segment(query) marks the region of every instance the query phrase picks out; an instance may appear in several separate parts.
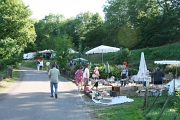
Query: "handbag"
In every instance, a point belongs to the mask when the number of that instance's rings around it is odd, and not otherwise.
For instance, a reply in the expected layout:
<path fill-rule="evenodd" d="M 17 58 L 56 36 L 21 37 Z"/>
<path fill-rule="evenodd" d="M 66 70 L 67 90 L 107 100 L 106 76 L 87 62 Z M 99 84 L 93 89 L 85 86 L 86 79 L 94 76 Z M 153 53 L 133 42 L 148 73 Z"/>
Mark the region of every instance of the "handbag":
<path fill-rule="evenodd" d="M 93 74 L 92 73 L 92 78 L 94 78 L 99 77 L 97 75 Z"/>

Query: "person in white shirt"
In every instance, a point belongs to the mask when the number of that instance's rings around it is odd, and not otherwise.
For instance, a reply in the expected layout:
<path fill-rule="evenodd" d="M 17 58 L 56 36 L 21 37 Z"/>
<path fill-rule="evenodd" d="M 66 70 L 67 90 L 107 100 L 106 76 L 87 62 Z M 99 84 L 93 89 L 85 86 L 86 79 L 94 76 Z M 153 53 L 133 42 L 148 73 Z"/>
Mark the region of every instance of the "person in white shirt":
<path fill-rule="evenodd" d="M 40 63 L 40 68 L 43 72 L 43 60 L 41 60 Z"/>
<path fill-rule="evenodd" d="M 84 73 L 83 71 L 84 84 L 84 92 L 85 90 L 85 89 L 88 84 L 90 74 L 89 71 L 91 67 L 89 64 L 86 69 L 85 67 Z"/>
<path fill-rule="evenodd" d="M 46 69 L 48 73 L 50 69 L 50 62 L 48 60 L 46 63 Z"/>
<path fill-rule="evenodd" d="M 127 79 L 128 77 L 128 69 L 125 67 L 124 67 L 121 72 L 121 79 Z M 126 80 L 122 81 L 121 82 L 121 86 L 125 86 L 126 84 Z"/>

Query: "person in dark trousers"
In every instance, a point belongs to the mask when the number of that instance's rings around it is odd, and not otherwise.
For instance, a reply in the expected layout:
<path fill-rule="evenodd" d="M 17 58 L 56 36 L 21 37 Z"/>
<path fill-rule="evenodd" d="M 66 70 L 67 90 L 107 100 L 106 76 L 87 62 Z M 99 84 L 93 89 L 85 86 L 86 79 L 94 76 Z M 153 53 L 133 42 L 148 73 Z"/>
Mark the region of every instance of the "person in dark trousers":
<path fill-rule="evenodd" d="M 150 74 L 154 76 L 154 84 L 162 84 L 163 79 L 164 75 L 164 74 L 161 70 L 160 72 L 160 68 L 158 67 L 157 67 L 155 72 L 154 72 Z"/>
<path fill-rule="evenodd" d="M 92 76 L 92 77 L 95 81 L 95 83 L 91 89 L 93 90 L 94 87 L 96 87 L 96 91 L 98 91 L 98 81 L 100 74 L 98 68 L 99 67 L 95 67 L 94 72 Z"/>
<path fill-rule="evenodd" d="M 121 79 L 126 79 L 128 78 L 128 70 L 124 65 L 124 67 L 121 72 Z M 126 80 L 122 80 L 124 81 L 121 80 L 121 85 L 121 86 L 125 86 L 126 84 Z"/>

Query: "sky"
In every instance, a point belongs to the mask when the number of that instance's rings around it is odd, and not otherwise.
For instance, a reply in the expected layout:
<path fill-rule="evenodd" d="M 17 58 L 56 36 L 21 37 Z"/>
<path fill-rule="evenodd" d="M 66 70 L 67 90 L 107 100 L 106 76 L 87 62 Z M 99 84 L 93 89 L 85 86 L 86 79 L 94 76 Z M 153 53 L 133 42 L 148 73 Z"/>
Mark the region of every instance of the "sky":
<path fill-rule="evenodd" d="M 62 14 L 67 18 L 74 17 L 78 14 L 80 13 L 84 13 L 88 11 L 89 11 L 95 14 L 96 12 L 100 14 L 100 16 L 104 19 L 103 7 L 102 7 L 106 0 L 24 0 L 22 1 L 26 4 L 24 5 L 29 5 L 29 7 L 33 12 L 33 16 L 32 14 L 31 18 L 35 18 L 39 20 L 44 18 L 44 17 L 49 15 L 50 13 L 57 14 Z"/>

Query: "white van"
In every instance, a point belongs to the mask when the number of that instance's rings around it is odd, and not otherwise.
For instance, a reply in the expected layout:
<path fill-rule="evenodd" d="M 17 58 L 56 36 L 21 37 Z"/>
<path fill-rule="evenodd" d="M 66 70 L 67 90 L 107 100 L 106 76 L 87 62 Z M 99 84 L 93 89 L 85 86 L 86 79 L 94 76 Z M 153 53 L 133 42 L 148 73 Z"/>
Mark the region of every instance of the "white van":
<path fill-rule="evenodd" d="M 26 60 L 28 59 L 28 54 L 23 54 L 23 59 Z"/>
<path fill-rule="evenodd" d="M 33 52 L 29 53 L 25 53 L 23 56 L 24 61 L 25 60 L 29 60 L 34 59 L 34 58 L 36 54 L 36 52 Z"/>

